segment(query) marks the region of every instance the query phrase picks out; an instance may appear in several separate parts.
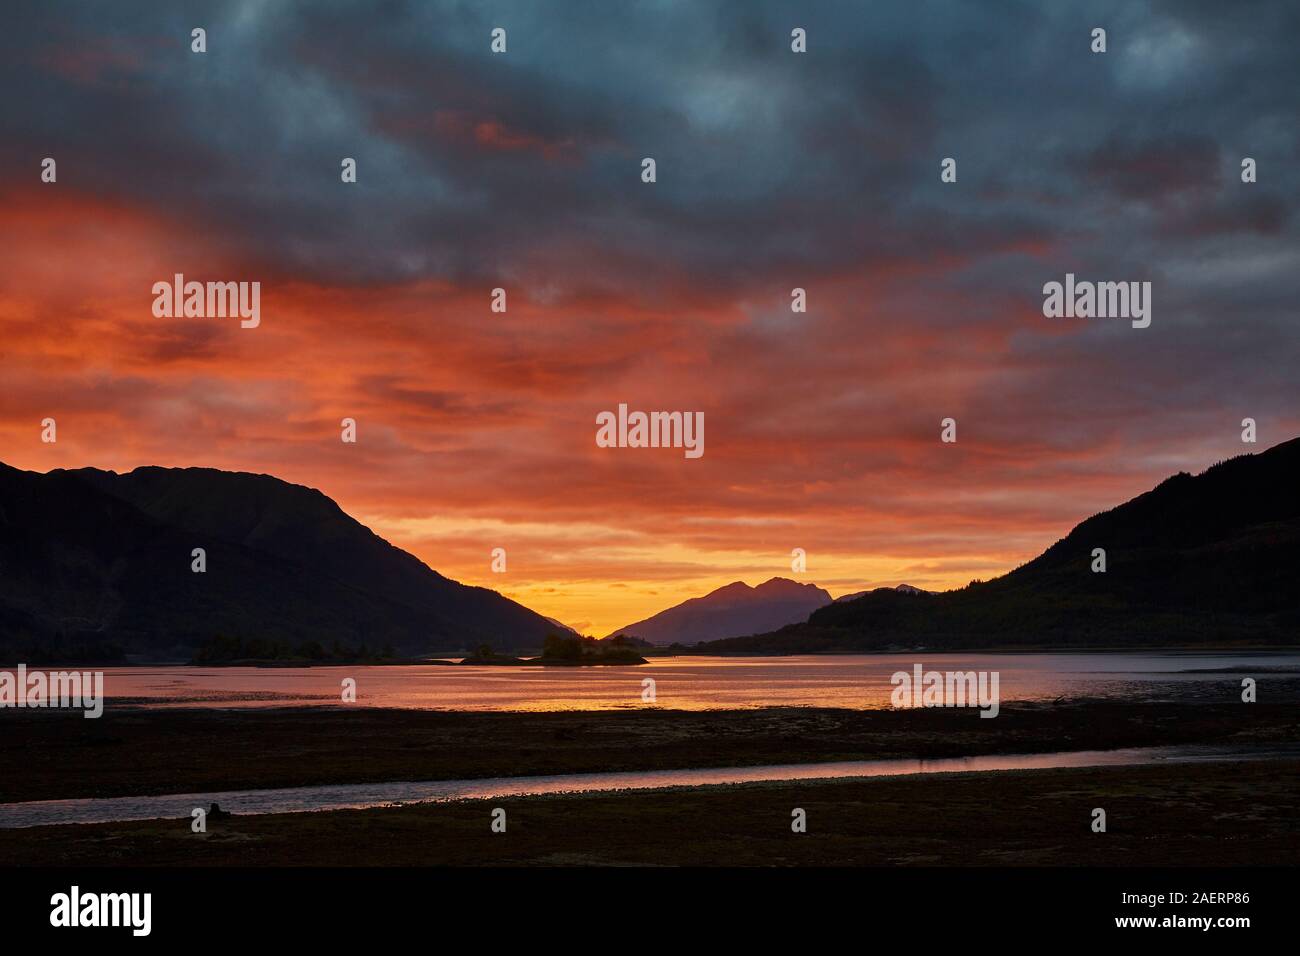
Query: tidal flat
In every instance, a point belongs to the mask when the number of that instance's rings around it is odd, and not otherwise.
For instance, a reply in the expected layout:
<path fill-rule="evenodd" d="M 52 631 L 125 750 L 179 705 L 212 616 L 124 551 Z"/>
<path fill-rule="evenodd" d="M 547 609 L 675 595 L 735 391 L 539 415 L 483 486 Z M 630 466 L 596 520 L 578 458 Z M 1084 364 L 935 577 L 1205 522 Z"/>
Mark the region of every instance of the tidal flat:
<path fill-rule="evenodd" d="M 820 782 L 760 784 L 600 795 L 553 796 L 208 820 L 207 833 L 191 833 L 189 819 L 0 831 L 0 857 L 10 866 L 120 867 L 125 866 L 890 866 L 1228 866 L 1295 865 L 1300 844 L 1300 761 L 1021 771 Z M 1107 809 L 1107 832 L 1091 831 L 1092 812 L 1097 806 Z M 806 811 L 807 833 L 791 832 L 793 809 Z M 492 832 L 493 809 L 506 810 L 506 832 Z"/>
<path fill-rule="evenodd" d="M 1218 704 L 1079 700 L 1004 705 L 996 719 L 981 719 L 977 709 L 851 710 L 820 708 L 778 708 L 718 711 L 683 711 L 651 708 L 619 712 L 566 711 L 535 713 L 452 712 L 391 709 L 239 708 L 113 709 L 97 721 L 71 711 L 7 711 L 0 714 L 0 802 L 145 795 L 338 784 L 850 761 L 903 757 L 933 758 L 1195 744 L 1271 744 L 1300 742 L 1300 710 L 1294 703 Z"/>

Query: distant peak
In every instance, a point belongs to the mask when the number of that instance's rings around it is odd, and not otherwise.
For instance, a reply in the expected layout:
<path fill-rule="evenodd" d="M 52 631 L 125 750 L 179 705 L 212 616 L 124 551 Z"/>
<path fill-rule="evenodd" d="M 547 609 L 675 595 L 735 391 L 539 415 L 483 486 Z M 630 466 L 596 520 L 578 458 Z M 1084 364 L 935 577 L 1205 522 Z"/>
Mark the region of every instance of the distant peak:
<path fill-rule="evenodd" d="M 743 581 L 736 581 L 715 589 L 712 594 L 738 593 L 750 591 L 754 589 Z"/>
<path fill-rule="evenodd" d="M 755 590 L 767 592 L 778 591 L 799 590 L 801 591 L 811 586 L 816 586 L 798 582 L 788 578 L 775 576 L 759 585 Z"/>

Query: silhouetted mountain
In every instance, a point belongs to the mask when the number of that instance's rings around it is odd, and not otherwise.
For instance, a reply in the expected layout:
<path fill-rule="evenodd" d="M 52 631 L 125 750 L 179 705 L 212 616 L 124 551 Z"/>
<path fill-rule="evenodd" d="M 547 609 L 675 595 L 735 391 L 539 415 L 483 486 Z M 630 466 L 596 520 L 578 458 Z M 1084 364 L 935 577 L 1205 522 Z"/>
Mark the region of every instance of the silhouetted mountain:
<path fill-rule="evenodd" d="M 1086 520 L 1038 557 L 1004 576 L 957 590 L 924 596 L 883 589 L 815 611 L 807 622 L 767 634 L 708 643 L 707 653 L 781 653 L 863 651 L 896 647 L 960 648 L 1025 645 L 1126 646 L 1207 643 L 1300 643 L 1300 438 L 1257 454 L 1240 456 L 1218 464 L 1195 477 L 1183 472 L 1125 504 Z M 1106 572 L 1092 571 L 1095 548 L 1105 549 Z"/>
<path fill-rule="evenodd" d="M 321 492 L 267 476 L 205 469 L 140 468 L 126 474 L 87 469 L 40 474 L 0 467 L 0 659 L 109 658 L 117 649 L 154 655 L 182 653 L 213 637 L 257 637 L 275 641 L 312 641 L 378 648 L 388 644 L 405 655 L 489 643 L 501 648 L 540 647 L 553 626 L 544 618 L 488 589 L 463 585 L 442 576 L 356 522 Z M 194 548 L 206 550 L 206 573 L 190 570 Z"/>
<path fill-rule="evenodd" d="M 797 621 L 804 621 L 812 611 L 831 602 L 830 593 L 812 584 L 800 584 L 792 580 L 775 577 L 755 588 L 739 581 L 717 589 L 700 598 L 694 598 L 613 632 L 641 638 L 655 644 L 688 643 L 737 635 L 759 633 Z"/>
<path fill-rule="evenodd" d="M 905 583 L 901 583 L 893 588 L 883 587 L 842 595 L 834 600 L 837 602 L 845 602 L 853 600 L 868 594 L 880 591 L 894 591 L 915 594 L 927 594 L 932 593 Z"/>

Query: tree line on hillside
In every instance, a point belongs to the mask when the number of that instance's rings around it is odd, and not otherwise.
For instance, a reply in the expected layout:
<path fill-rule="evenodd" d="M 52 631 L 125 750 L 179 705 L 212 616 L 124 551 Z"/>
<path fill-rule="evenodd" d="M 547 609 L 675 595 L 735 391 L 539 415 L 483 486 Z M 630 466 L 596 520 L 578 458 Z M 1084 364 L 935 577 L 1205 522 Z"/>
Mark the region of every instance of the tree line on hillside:
<path fill-rule="evenodd" d="M 194 664 L 215 664 L 239 661 L 289 661 L 357 663 L 389 661 L 396 657 L 393 646 L 387 643 L 380 647 L 372 647 L 365 643 L 352 645 L 336 640 L 325 643 L 313 640 L 294 643 L 290 641 L 255 637 L 216 636 L 204 642 L 196 649 L 193 660 Z"/>

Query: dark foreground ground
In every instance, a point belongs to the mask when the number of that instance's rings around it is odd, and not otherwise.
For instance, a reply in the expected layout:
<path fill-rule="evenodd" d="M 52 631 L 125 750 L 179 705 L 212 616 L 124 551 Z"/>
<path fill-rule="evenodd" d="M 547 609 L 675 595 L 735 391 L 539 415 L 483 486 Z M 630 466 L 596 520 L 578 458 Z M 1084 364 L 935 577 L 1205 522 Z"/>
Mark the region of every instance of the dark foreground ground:
<path fill-rule="evenodd" d="M 506 799 L 357 811 L 209 818 L 207 834 L 192 834 L 189 820 L 0 830 L 0 863 L 11 866 L 580 864 L 745 865 L 1292 865 L 1300 862 L 1300 760 L 1033 771 L 846 781 L 760 784 L 689 790 Z M 0 714 L 0 801 L 188 792 L 340 783 L 769 764 L 905 756 L 931 757 L 1179 744 L 1262 744 L 1300 741 L 1300 709 L 1293 704 L 1176 704 L 1077 701 L 1042 705 L 1009 705 L 993 720 L 968 710 L 862 711 L 783 709 L 699 713 L 657 710 L 607 713 L 479 714 L 360 709 L 112 710 L 98 721 L 55 711 L 8 711 Z M 490 832 L 491 810 L 507 809 L 507 833 Z M 791 810 L 807 810 L 808 833 L 791 833 Z M 1106 809 L 1108 833 L 1091 832 L 1092 810 Z"/>
<path fill-rule="evenodd" d="M 188 820 L 0 831 L 0 860 L 18 866 L 503 865 L 911 865 L 1182 866 L 1293 865 L 1300 861 L 1300 761 L 992 773 L 795 784 L 767 784 L 612 795 L 519 798 L 449 804 L 209 820 L 207 834 L 191 834 Z M 506 809 L 507 832 L 494 834 L 489 826 L 493 807 Z M 791 832 L 791 811 L 797 807 L 807 811 L 807 833 Z M 1091 832 L 1092 810 L 1106 809 L 1108 832 Z"/>
<path fill-rule="evenodd" d="M 99 720 L 87 720 L 78 713 L 36 710 L 0 710 L 0 802 L 64 798 L 142 795 L 327 784 L 753 765 L 899 757 L 936 757 L 1111 748 L 1149 745 L 1300 742 L 1300 707 L 1294 703 L 1176 704 L 1077 701 L 1052 705 L 1006 705 L 995 719 L 981 719 L 975 710 L 860 711 L 798 708 L 707 712 L 660 710 L 546 713 L 457 713 L 345 708 L 109 710 Z"/>

